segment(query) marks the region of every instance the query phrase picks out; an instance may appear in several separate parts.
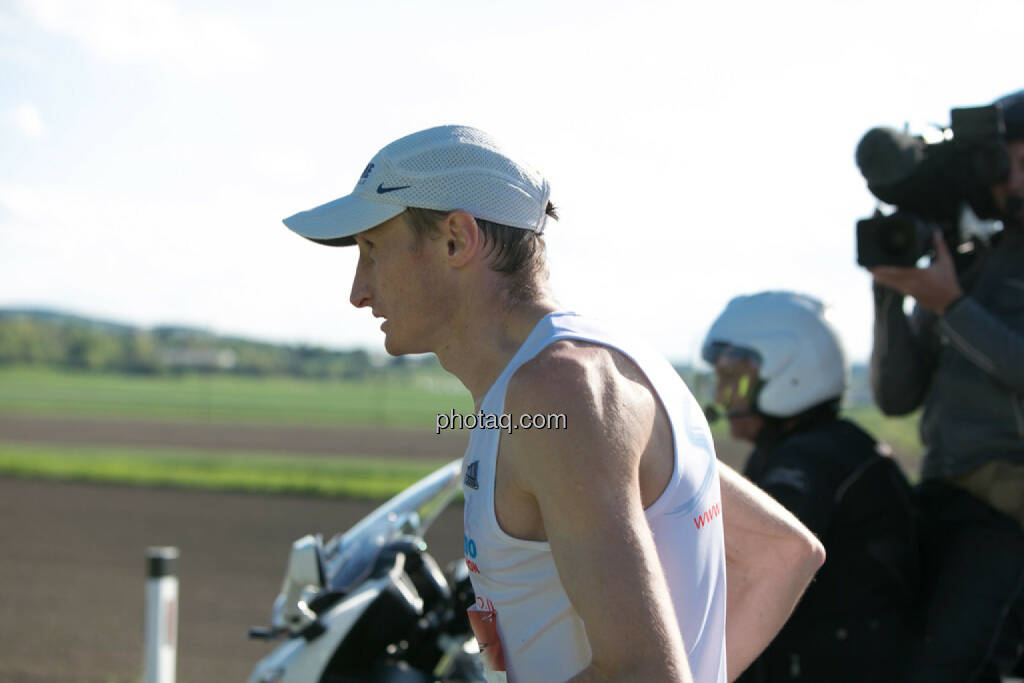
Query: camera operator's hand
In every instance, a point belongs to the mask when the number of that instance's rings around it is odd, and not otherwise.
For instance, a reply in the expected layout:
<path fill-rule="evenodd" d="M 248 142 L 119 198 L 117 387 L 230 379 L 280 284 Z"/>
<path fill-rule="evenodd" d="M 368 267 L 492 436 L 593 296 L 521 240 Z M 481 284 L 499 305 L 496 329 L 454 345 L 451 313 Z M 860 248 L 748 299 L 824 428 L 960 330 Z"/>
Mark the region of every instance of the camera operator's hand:
<path fill-rule="evenodd" d="M 940 231 L 934 231 L 933 238 L 935 256 L 928 268 L 880 266 L 868 269 L 877 283 L 913 297 L 921 307 L 939 314 L 944 313 L 948 306 L 964 294 L 958 281 L 952 257 Z"/>

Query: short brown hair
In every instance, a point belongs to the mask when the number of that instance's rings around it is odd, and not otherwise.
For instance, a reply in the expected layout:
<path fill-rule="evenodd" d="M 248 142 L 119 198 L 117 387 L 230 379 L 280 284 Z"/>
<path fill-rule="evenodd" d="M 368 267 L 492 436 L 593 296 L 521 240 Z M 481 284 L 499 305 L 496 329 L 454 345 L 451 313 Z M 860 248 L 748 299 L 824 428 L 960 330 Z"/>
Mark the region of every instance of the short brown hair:
<path fill-rule="evenodd" d="M 530 298 L 535 292 L 536 279 L 546 279 L 545 243 L 541 234 L 530 230 L 512 227 L 481 219 L 475 218 L 483 236 L 483 242 L 492 269 L 515 280 L 511 294 L 517 298 Z M 451 212 L 411 207 L 405 209 L 412 231 L 418 240 L 439 234 L 438 223 Z M 549 201 L 546 208 L 546 215 L 557 220 L 558 216 L 556 206 Z"/>

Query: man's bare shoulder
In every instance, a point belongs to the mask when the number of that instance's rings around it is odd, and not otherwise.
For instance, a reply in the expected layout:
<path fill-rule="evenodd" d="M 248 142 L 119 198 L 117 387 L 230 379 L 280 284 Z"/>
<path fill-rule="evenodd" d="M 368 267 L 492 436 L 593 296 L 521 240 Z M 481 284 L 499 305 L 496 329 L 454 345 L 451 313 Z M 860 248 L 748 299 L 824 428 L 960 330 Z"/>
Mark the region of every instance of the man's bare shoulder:
<path fill-rule="evenodd" d="M 571 340 L 565 340 L 549 345 L 518 369 L 509 381 L 506 403 L 516 402 L 520 399 L 545 402 L 563 402 L 569 399 L 577 402 L 581 397 L 579 392 L 590 393 L 596 385 L 605 380 L 609 370 L 609 349 L 596 344 Z"/>
<path fill-rule="evenodd" d="M 603 345 L 575 340 L 565 340 L 550 345 L 516 371 L 510 380 L 506 394 L 506 407 L 511 408 L 530 408 L 535 405 L 545 408 L 565 408 L 580 412 L 595 412 L 597 417 L 606 417 L 605 412 L 631 408 L 636 402 L 645 403 L 651 396 L 650 388 L 642 372 L 621 352 Z"/>
<path fill-rule="evenodd" d="M 573 340 L 552 344 L 520 368 L 511 378 L 506 395 L 506 409 L 514 424 L 521 414 L 564 414 L 564 429 L 518 430 L 503 440 L 502 455 L 507 452 L 535 473 L 548 472 L 552 468 L 602 467 L 602 459 L 615 469 L 636 464 L 633 458 L 622 458 L 623 453 L 639 456 L 638 439 L 634 433 L 648 428 L 654 412 L 654 399 L 642 374 L 622 353 L 601 345 Z"/>

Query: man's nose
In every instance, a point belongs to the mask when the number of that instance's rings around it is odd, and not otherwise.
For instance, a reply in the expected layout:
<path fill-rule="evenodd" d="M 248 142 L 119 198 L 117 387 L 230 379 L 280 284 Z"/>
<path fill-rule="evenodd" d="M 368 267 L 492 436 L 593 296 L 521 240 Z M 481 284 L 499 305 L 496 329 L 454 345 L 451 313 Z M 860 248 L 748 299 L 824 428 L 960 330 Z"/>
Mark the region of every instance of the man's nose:
<path fill-rule="evenodd" d="M 372 298 L 371 291 L 365 278 L 361 276 L 358 268 L 353 282 L 350 294 L 350 303 L 357 308 L 369 306 L 372 304 Z"/>
<path fill-rule="evenodd" d="M 364 294 L 357 294 L 354 290 L 350 297 L 350 301 L 355 308 L 360 308 L 365 307 L 369 305 L 369 296 Z"/>

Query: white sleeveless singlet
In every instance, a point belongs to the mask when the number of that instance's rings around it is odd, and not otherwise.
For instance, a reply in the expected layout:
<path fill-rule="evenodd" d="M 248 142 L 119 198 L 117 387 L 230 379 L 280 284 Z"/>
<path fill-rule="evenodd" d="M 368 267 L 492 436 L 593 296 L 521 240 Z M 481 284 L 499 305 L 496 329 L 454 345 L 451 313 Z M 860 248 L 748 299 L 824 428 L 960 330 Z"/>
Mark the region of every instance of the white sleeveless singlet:
<path fill-rule="evenodd" d="M 669 589 L 695 683 L 724 683 L 727 679 L 725 643 L 726 587 L 724 545 L 719 481 L 712 439 L 704 414 L 678 374 L 660 355 L 635 342 L 626 342 L 573 313 L 555 312 L 540 321 L 486 394 L 480 408 L 485 415 L 502 415 L 508 382 L 515 372 L 547 346 L 559 340 L 578 340 L 608 346 L 629 358 L 643 371 L 666 411 L 675 444 L 675 464 L 672 478 L 662 495 L 645 511 Z M 590 664 L 591 653 L 584 626 L 563 589 L 547 543 L 514 538 L 499 528 L 494 511 L 494 473 L 502 429 L 474 428 L 463 461 L 465 555 L 477 600 L 470 614 L 490 670 L 504 668 L 505 673 L 488 672 L 489 680 L 517 683 L 563 683 Z M 501 651 L 502 661 L 490 661 L 487 655 Z M 609 539 L 609 552 L 615 552 L 614 539 Z M 496 633 L 480 635 L 489 625 Z"/>

